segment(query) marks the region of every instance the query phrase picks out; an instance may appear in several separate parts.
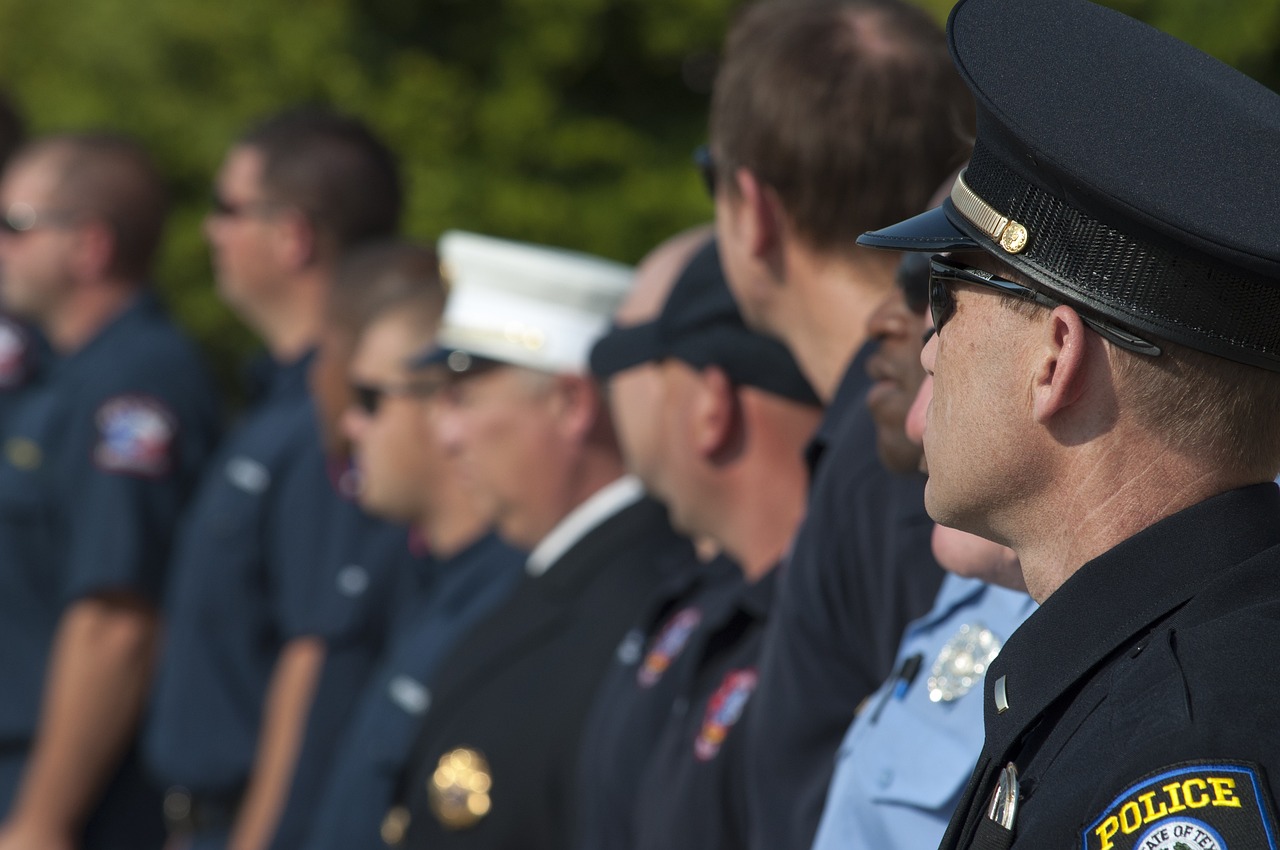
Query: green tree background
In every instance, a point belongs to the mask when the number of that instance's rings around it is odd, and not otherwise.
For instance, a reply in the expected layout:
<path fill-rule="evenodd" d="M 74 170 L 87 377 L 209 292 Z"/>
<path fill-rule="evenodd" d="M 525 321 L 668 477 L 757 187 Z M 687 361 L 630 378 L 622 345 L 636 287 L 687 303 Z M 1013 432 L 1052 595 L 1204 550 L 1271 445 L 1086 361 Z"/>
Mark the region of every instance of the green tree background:
<path fill-rule="evenodd" d="M 160 285 L 175 312 L 207 348 L 221 376 L 230 384 L 254 343 L 215 297 L 200 228 L 212 176 L 227 145 L 251 120 L 296 102 L 324 103 L 363 116 L 399 151 L 410 189 L 405 234 L 426 241 L 451 226 L 580 249 L 631 262 L 669 233 L 711 217 L 712 209 L 689 162 L 690 150 L 703 139 L 716 51 L 738 0 L 219 0 L 0 0 L 0 82 L 12 92 L 34 131 L 107 127 L 135 134 L 151 147 L 171 181 L 177 199 L 159 272 Z M 1191 42 L 1275 88 L 1280 82 L 1280 0 L 1110 0 L 1109 4 Z M 942 21 L 951 0 L 921 0 Z"/>

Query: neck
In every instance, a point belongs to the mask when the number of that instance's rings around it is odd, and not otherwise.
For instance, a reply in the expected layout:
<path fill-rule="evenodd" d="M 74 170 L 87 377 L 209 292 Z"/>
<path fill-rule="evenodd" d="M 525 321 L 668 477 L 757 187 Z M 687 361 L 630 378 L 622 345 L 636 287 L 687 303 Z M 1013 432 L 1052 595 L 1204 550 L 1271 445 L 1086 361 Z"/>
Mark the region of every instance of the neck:
<path fill-rule="evenodd" d="M 490 513 L 457 481 L 448 479 L 436 483 L 438 497 L 414 526 L 428 543 L 432 554 L 441 559 L 447 559 L 459 553 L 481 537 L 489 530 L 492 520 Z"/>
<path fill-rule="evenodd" d="M 602 489 L 624 475 L 626 471 L 615 453 L 598 448 L 587 448 L 576 463 L 564 470 L 563 478 L 542 503 L 541 521 L 529 530 L 528 539 L 513 542 L 531 549 L 547 536 L 566 516 Z"/>
<path fill-rule="evenodd" d="M 779 315 L 777 330 L 795 357 L 802 371 L 824 403 L 831 402 L 850 363 L 868 339 L 867 327 L 870 317 L 893 285 L 894 257 L 862 256 L 857 262 L 821 255 L 799 248 L 788 258 L 787 287 L 791 290 L 789 302 Z"/>
<path fill-rule="evenodd" d="M 314 347 L 318 342 L 322 329 L 327 296 L 328 270 L 310 269 L 299 274 L 289 289 L 289 296 L 255 313 L 252 323 L 274 359 L 280 362 L 292 362 Z"/>
<path fill-rule="evenodd" d="M 1043 602 L 1082 566 L 1159 521 L 1220 493 L 1255 482 L 1231 477 L 1193 462 L 1185 462 L 1163 448 L 1153 447 L 1153 451 L 1110 452 L 1108 457 L 1083 456 L 1070 466 L 1067 475 L 1054 480 L 1073 482 L 1068 496 L 1051 505 L 1043 504 L 1021 526 L 1030 530 L 1022 536 L 1010 536 L 1010 545 L 1019 556 L 1028 591 L 1037 602 Z"/>
<path fill-rule="evenodd" d="M 121 281 L 112 281 L 79 290 L 74 298 L 47 321 L 40 323 L 52 348 L 62 354 L 73 353 L 83 347 L 102 331 L 138 294 L 138 287 Z"/>

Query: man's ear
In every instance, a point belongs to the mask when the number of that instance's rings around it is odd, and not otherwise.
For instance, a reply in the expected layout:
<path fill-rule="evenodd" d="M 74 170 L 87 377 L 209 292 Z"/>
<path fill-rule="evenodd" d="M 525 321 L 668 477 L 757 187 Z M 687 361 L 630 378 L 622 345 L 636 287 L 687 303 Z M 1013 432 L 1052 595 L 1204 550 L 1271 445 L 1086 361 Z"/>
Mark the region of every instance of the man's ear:
<path fill-rule="evenodd" d="M 274 240 L 279 260 L 284 268 L 295 271 L 308 267 L 317 260 L 320 248 L 317 230 L 314 224 L 300 209 L 286 208 L 277 213 L 276 220 L 277 238 Z"/>
<path fill-rule="evenodd" d="M 1076 310 L 1064 305 L 1057 307 L 1051 312 L 1037 343 L 1033 348 L 1035 368 L 1032 391 L 1033 401 L 1033 415 L 1037 424 L 1048 425 L 1082 397 L 1086 388 L 1091 358 L 1101 353 L 1101 340 L 1090 337 L 1087 327 Z"/>
<path fill-rule="evenodd" d="M 740 451 L 743 437 L 742 411 L 735 385 L 721 368 L 709 365 L 697 373 L 697 395 L 694 401 L 692 413 L 693 445 L 700 455 L 714 463 L 724 463 L 736 457 Z"/>
<path fill-rule="evenodd" d="M 554 376 L 548 399 L 556 415 L 559 429 L 564 436 L 575 441 L 582 440 L 600 423 L 603 406 L 603 399 L 599 386 L 592 377 L 567 374 L 559 374 Z"/>
<path fill-rule="evenodd" d="M 72 263 L 78 276 L 91 279 L 106 276 L 111 273 L 115 257 L 117 242 L 115 234 L 109 225 L 100 219 L 90 218 L 78 224 Z"/>
<path fill-rule="evenodd" d="M 739 168 L 734 175 L 739 197 L 739 209 L 740 226 L 744 228 L 744 243 L 752 256 L 758 259 L 767 261 L 778 252 L 781 242 L 783 221 L 781 204 L 775 192 L 746 168 Z"/>

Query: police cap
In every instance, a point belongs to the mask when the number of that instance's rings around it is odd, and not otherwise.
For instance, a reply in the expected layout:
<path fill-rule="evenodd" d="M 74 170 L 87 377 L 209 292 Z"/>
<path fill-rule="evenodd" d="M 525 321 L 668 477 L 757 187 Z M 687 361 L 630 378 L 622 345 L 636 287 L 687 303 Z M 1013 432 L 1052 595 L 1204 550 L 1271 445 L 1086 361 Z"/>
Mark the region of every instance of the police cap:
<path fill-rule="evenodd" d="M 1082 0 L 960 0 L 947 24 L 951 54 L 978 103 L 977 137 L 972 158 L 940 208 L 858 238 L 866 246 L 929 252 L 979 250 L 989 252 L 1074 306 L 1129 329 L 1243 363 L 1280 371 L 1280 239 L 1275 238 L 1280 194 L 1280 96 L 1200 51 L 1129 17 Z"/>

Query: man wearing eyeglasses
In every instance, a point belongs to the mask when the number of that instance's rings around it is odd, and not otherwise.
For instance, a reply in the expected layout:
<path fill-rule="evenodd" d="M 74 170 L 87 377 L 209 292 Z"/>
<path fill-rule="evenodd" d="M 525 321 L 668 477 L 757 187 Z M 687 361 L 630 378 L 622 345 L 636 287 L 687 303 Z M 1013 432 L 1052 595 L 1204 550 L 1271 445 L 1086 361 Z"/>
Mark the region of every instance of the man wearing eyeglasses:
<path fill-rule="evenodd" d="M 877 460 L 874 423 L 866 407 L 867 319 L 892 288 L 897 261 L 854 245 L 857 222 L 877 222 L 921 210 L 939 183 L 959 166 L 967 153 L 972 104 L 947 60 L 942 33 L 925 12 L 897 1 L 759 3 L 746 9 L 728 36 L 712 99 L 708 172 L 713 179 L 717 232 L 729 284 L 747 322 L 785 341 L 826 407 L 823 423 L 808 451 L 812 481 L 807 514 L 783 573 L 762 656 L 758 701 L 747 723 L 753 850 L 809 847 L 816 830 L 838 746 L 863 699 L 889 676 L 904 626 L 928 610 L 943 577 L 929 552 L 929 529 L 918 480 L 891 475 Z"/>
<path fill-rule="evenodd" d="M 411 815 L 403 846 L 550 849 L 568 847 L 581 801 L 577 793 L 578 742 L 597 687 L 622 637 L 636 621 L 664 576 L 689 567 L 692 546 L 672 530 L 663 507 L 645 496 L 640 482 L 626 473 L 601 391 L 587 371 L 588 353 L 631 284 L 632 269 L 592 257 L 453 231 L 442 238 L 439 249 L 452 285 L 437 350 L 426 359 L 449 381 L 438 401 L 438 425 L 445 448 L 458 456 L 466 475 L 494 506 L 496 529 L 508 543 L 529 551 L 524 574 L 509 598 L 463 637 L 441 667 L 399 795 Z"/>
<path fill-rule="evenodd" d="M 177 520 L 216 438 L 219 415 L 216 395 L 194 347 L 174 328 L 147 283 L 165 217 L 167 193 L 149 156 L 134 142 L 115 136 L 80 134 L 41 139 L 16 154 L 0 186 L 0 256 L 4 307 L 42 331 L 54 352 L 44 374 L 13 400 L 5 418 L 0 473 L 0 698 L 0 843 L 4 850 L 137 847 L 158 848 L 163 840 L 158 793 L 145 781 L 133 742 L 150 684 L 160 630 L 159 601 Z"/>
<path fill-rule="evenodd" d="M 358 540 L 337 537 L 363 525 L 329 482 L 306 377 L 319 339 L 333 271 L 342 253 L 367 240 L 390 236 L 398 226 L 402 195 L 394 156 L 360 121 L 324 111 L 302 110 L 277 114 L 249 130 L 228 152 L 216 179 L 213 206 L 205 222 L 219 294 L 264 341 L 270 361 L 267 382 L 204 477 L 178 545 L 168 600 L 170 623 L 146 738 L 149 767 L 169 788 L 164 809 L 174 833 L 189 838 L 195 848 L 231 846 L 243 850 L 266 847 L 278 825 L 330 644 L 346 641 L 356 619 L 335 621 L 332 595 L 340 592 L 356 604 L 377 582 Z M 392 543 L 404 550 L 404 533 L 397 531 Z"/>
<path fill-rule="evenodd" d="M 984 749 L 942 844 L 943 848 L 1079 846 L 1085 848 L 1276 847 L 1280 735 L 1274 688 L 1274 660 L 1280 652 L 1280 495 L 1273 480 L 1280 467 L 1280 339 L 1275 318 L 1280 299 L 1280 255 L 1274 235 L 1275 188 L 1280 185 L 1280 97 L 1217 61 L 1150 27 L 1083 0 L 1029 0 L 1012 9 L 998 0 L 963 0 L 948 26 L 952 54 L 980 107 L 974 156 L 939 209 L 861 237 L 870 246 L 950 252 L 933 260 L 930 298 L 936 332 L 921 356 L 934 384 L 923 437 L 930 474 L 925 501 L 936 520 L 1008 545 L 1017 553 L 1028 589 L 1043 604 L 1010 639 L 986 675 Z"/>

